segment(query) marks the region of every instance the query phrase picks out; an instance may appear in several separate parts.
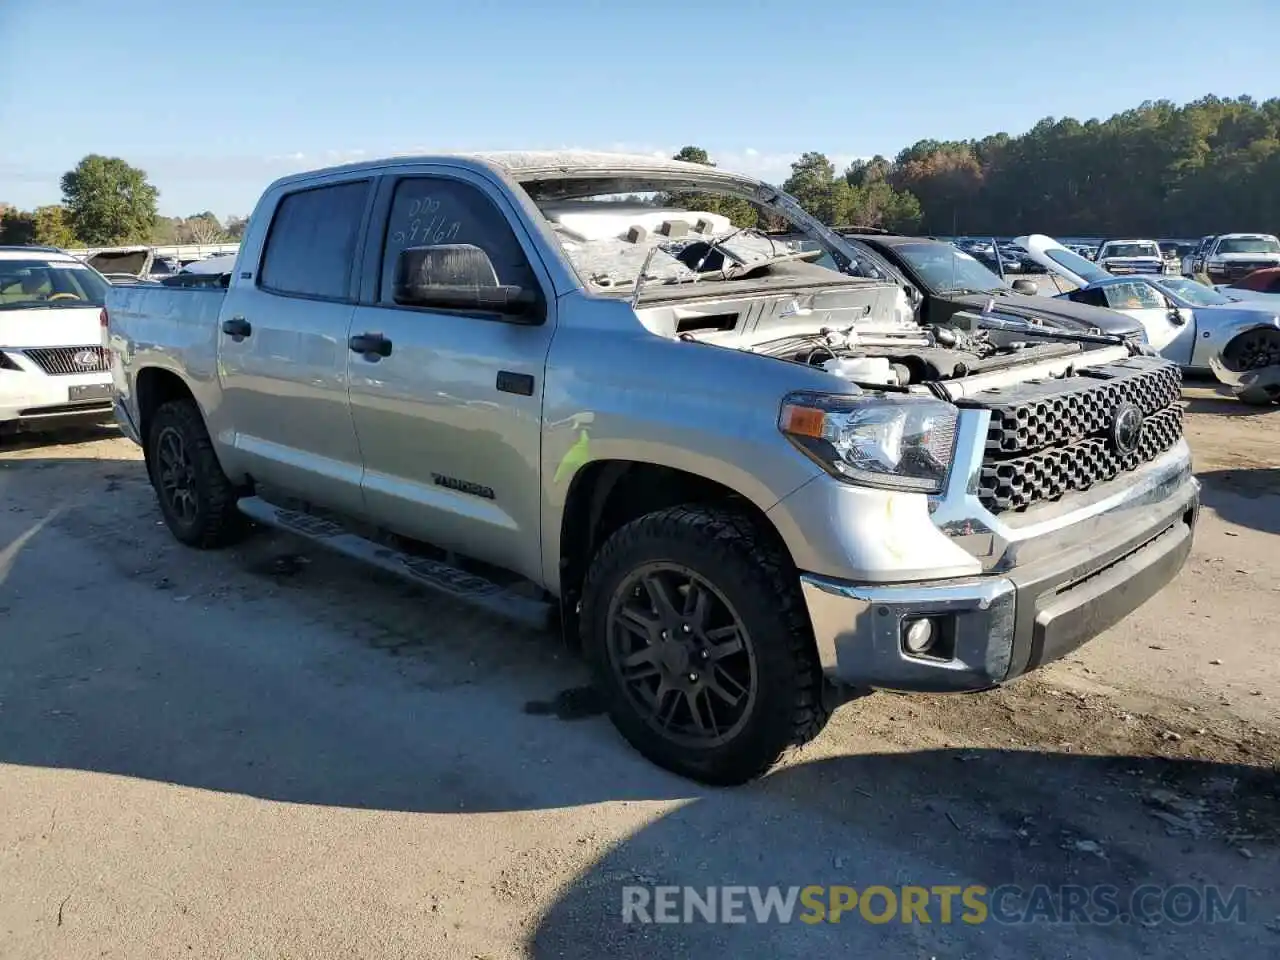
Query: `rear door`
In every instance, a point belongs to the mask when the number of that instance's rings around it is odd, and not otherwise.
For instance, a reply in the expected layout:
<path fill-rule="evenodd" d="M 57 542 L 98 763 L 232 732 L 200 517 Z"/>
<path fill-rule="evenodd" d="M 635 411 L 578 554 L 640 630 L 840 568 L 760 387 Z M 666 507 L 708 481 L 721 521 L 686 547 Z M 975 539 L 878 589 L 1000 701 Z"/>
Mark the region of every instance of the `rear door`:
<path fill-rule="evenodd" d="M 443 167 L 440 173 L 407 173 L 385 178 L 380 188 L 365 260 L 362 299 L 352 323 L 353 348 L 347 355 L 352 413 L 364 461 L 364 499 L 371 518 L 393 530 L 538 579 L 542 577 L 540 455 L 543 377 L 555 320 L 553 287 L 533 241 L 506 195 L 476 173 Z M 490 257 L 499 283 L 540 290 L 547 314 L 541 324 L 516 323 L 495 314 L 396 305 L 393 288 L 398 254 L 407 247 L 435 244 L 474 244 Z M 359 351 L 359 337 L 378 337 L 386 355 Z"/>
<path fill-rule="evenodd" d="M 354 268 L 373 194 L 373 180 L 367 177 L 331 181 L 286 192 L 262 215 L 272 218 L 260 250 L 243 251 L 222 311 L 218 336 L 218 368 L 224 407 L 213 420 L 229 434 L 222 438 L 241 468 L 255 478 L 330 508 L 361 513 L 363 501 L 360 485 L 362 464 L 347 395 L 347 341 L 355 303 Z M 256 274 L 245 268 L 256 263 Z"/>

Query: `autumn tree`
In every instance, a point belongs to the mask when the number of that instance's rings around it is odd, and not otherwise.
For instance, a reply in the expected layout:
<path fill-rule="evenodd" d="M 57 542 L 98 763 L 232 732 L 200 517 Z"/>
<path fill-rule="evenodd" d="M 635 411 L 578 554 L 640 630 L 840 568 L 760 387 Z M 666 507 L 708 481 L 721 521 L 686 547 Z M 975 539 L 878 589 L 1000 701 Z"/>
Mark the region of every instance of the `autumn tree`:
<path fill-rule="evenodd" d="M 211 211 L 205 211 L 186 218 L 181 224 L 178 231 L 181 243 L 208 244 L 222 242 L 226 237 L 221 223 Z"/>
<path fill-rule="evenodd" d="M 83 158 L 77 166 L 62 177 L 61 185 L 71 225 L 82 242 L 95 246 L 147 241 L 151 236 L 157 217 L 158 190 L 148 182 L 144 171 L 131 166 L 122 159 L 92 154 Z"/>

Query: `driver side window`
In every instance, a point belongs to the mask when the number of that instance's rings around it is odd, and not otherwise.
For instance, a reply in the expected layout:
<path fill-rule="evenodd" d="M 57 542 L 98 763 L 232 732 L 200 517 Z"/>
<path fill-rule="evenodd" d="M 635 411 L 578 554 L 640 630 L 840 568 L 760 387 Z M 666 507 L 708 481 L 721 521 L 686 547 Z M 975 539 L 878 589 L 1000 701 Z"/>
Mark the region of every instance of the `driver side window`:
<path fill-rule="evenodd" d="M 538 286 L 536 275 L 504 214 L 477 188 L 467 183 L 440 177 L 413 177 L 400 180 L 395 189 L 387 226 L 381 271 L 380 302 L 391 305 L 394 301 L 394 287 L 398 257 L 406 248 L 436 245 L 468 244 L 480 248 L 491 260 L 498 284 L 518 286 L 526 290 L 536 290 Z"/>
<path fill-rule="evenodd" d="M 1166 307 L 1167 303 L 1156 290 L 1144 283 L 1132 282 L 1134 283 L 1119 283 L 1108 286 L 1106 292 L 1108 304 L 1112 309 L 1123 310 L 1152 309 L 1161 309 Z"/>

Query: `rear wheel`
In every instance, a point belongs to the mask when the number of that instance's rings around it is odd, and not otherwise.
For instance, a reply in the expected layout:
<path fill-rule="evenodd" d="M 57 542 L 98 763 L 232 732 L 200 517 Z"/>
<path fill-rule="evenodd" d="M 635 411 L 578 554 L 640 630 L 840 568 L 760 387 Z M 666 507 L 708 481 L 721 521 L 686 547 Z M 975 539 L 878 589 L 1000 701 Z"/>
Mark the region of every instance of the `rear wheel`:
<path fill-rule="evenodd" d="M 824 684 L 795 573 L 781 551 L 746 516 L 721 509 L 686 506 L 657 511 L 624 526 L 609 538 L 593 561 L 583 592 L 583 646 L 614 724 L 637 750 L 663 768 L 711 784 L 738 784 L 765 773 L 788 747 L 814 738 L 829 717 L 822 697 Z"/>
<path fill-rule="evenodd" d="M 191 400 L 175 400 L 164 404 L 152 415 L 148 434 L 147 459 L 150 476 L 166 524 L 176 539 L 190 546 L 206 549 L 221 547 L 240 540 L 248 530 L 247 520 L 236 508 L 238 493 L 221 468 L 199 410 Z"/>

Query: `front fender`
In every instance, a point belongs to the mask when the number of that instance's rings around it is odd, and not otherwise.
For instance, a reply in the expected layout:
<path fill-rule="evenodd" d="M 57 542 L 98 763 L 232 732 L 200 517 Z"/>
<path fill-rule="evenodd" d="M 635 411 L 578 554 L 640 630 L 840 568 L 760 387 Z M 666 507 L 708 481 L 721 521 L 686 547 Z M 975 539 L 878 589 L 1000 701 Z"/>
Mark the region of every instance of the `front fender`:
<path fill-rule="evenodd" d="M 1213 371 L 1213 376 L 1221 382 L 1237 388 L 1244 384 L 1244 379 L 1252 379 L 1258 370 L 1232 370 L 1224 360 L 1226 348 L 1243 334 L 1251 333 L 1255 330 L 1275 330 L 1280 335 L 1280 316 L 1269 315 L 1261 311 L 1241 311 L 1237 314 L 1213 317 L 1218 323 L 1210 323 L 1205 311 L 1197 311 L 1197 323 L 1203 326 L 1197 330 L 1196 349 L 1192 356 L 1192 366 Z"/>

